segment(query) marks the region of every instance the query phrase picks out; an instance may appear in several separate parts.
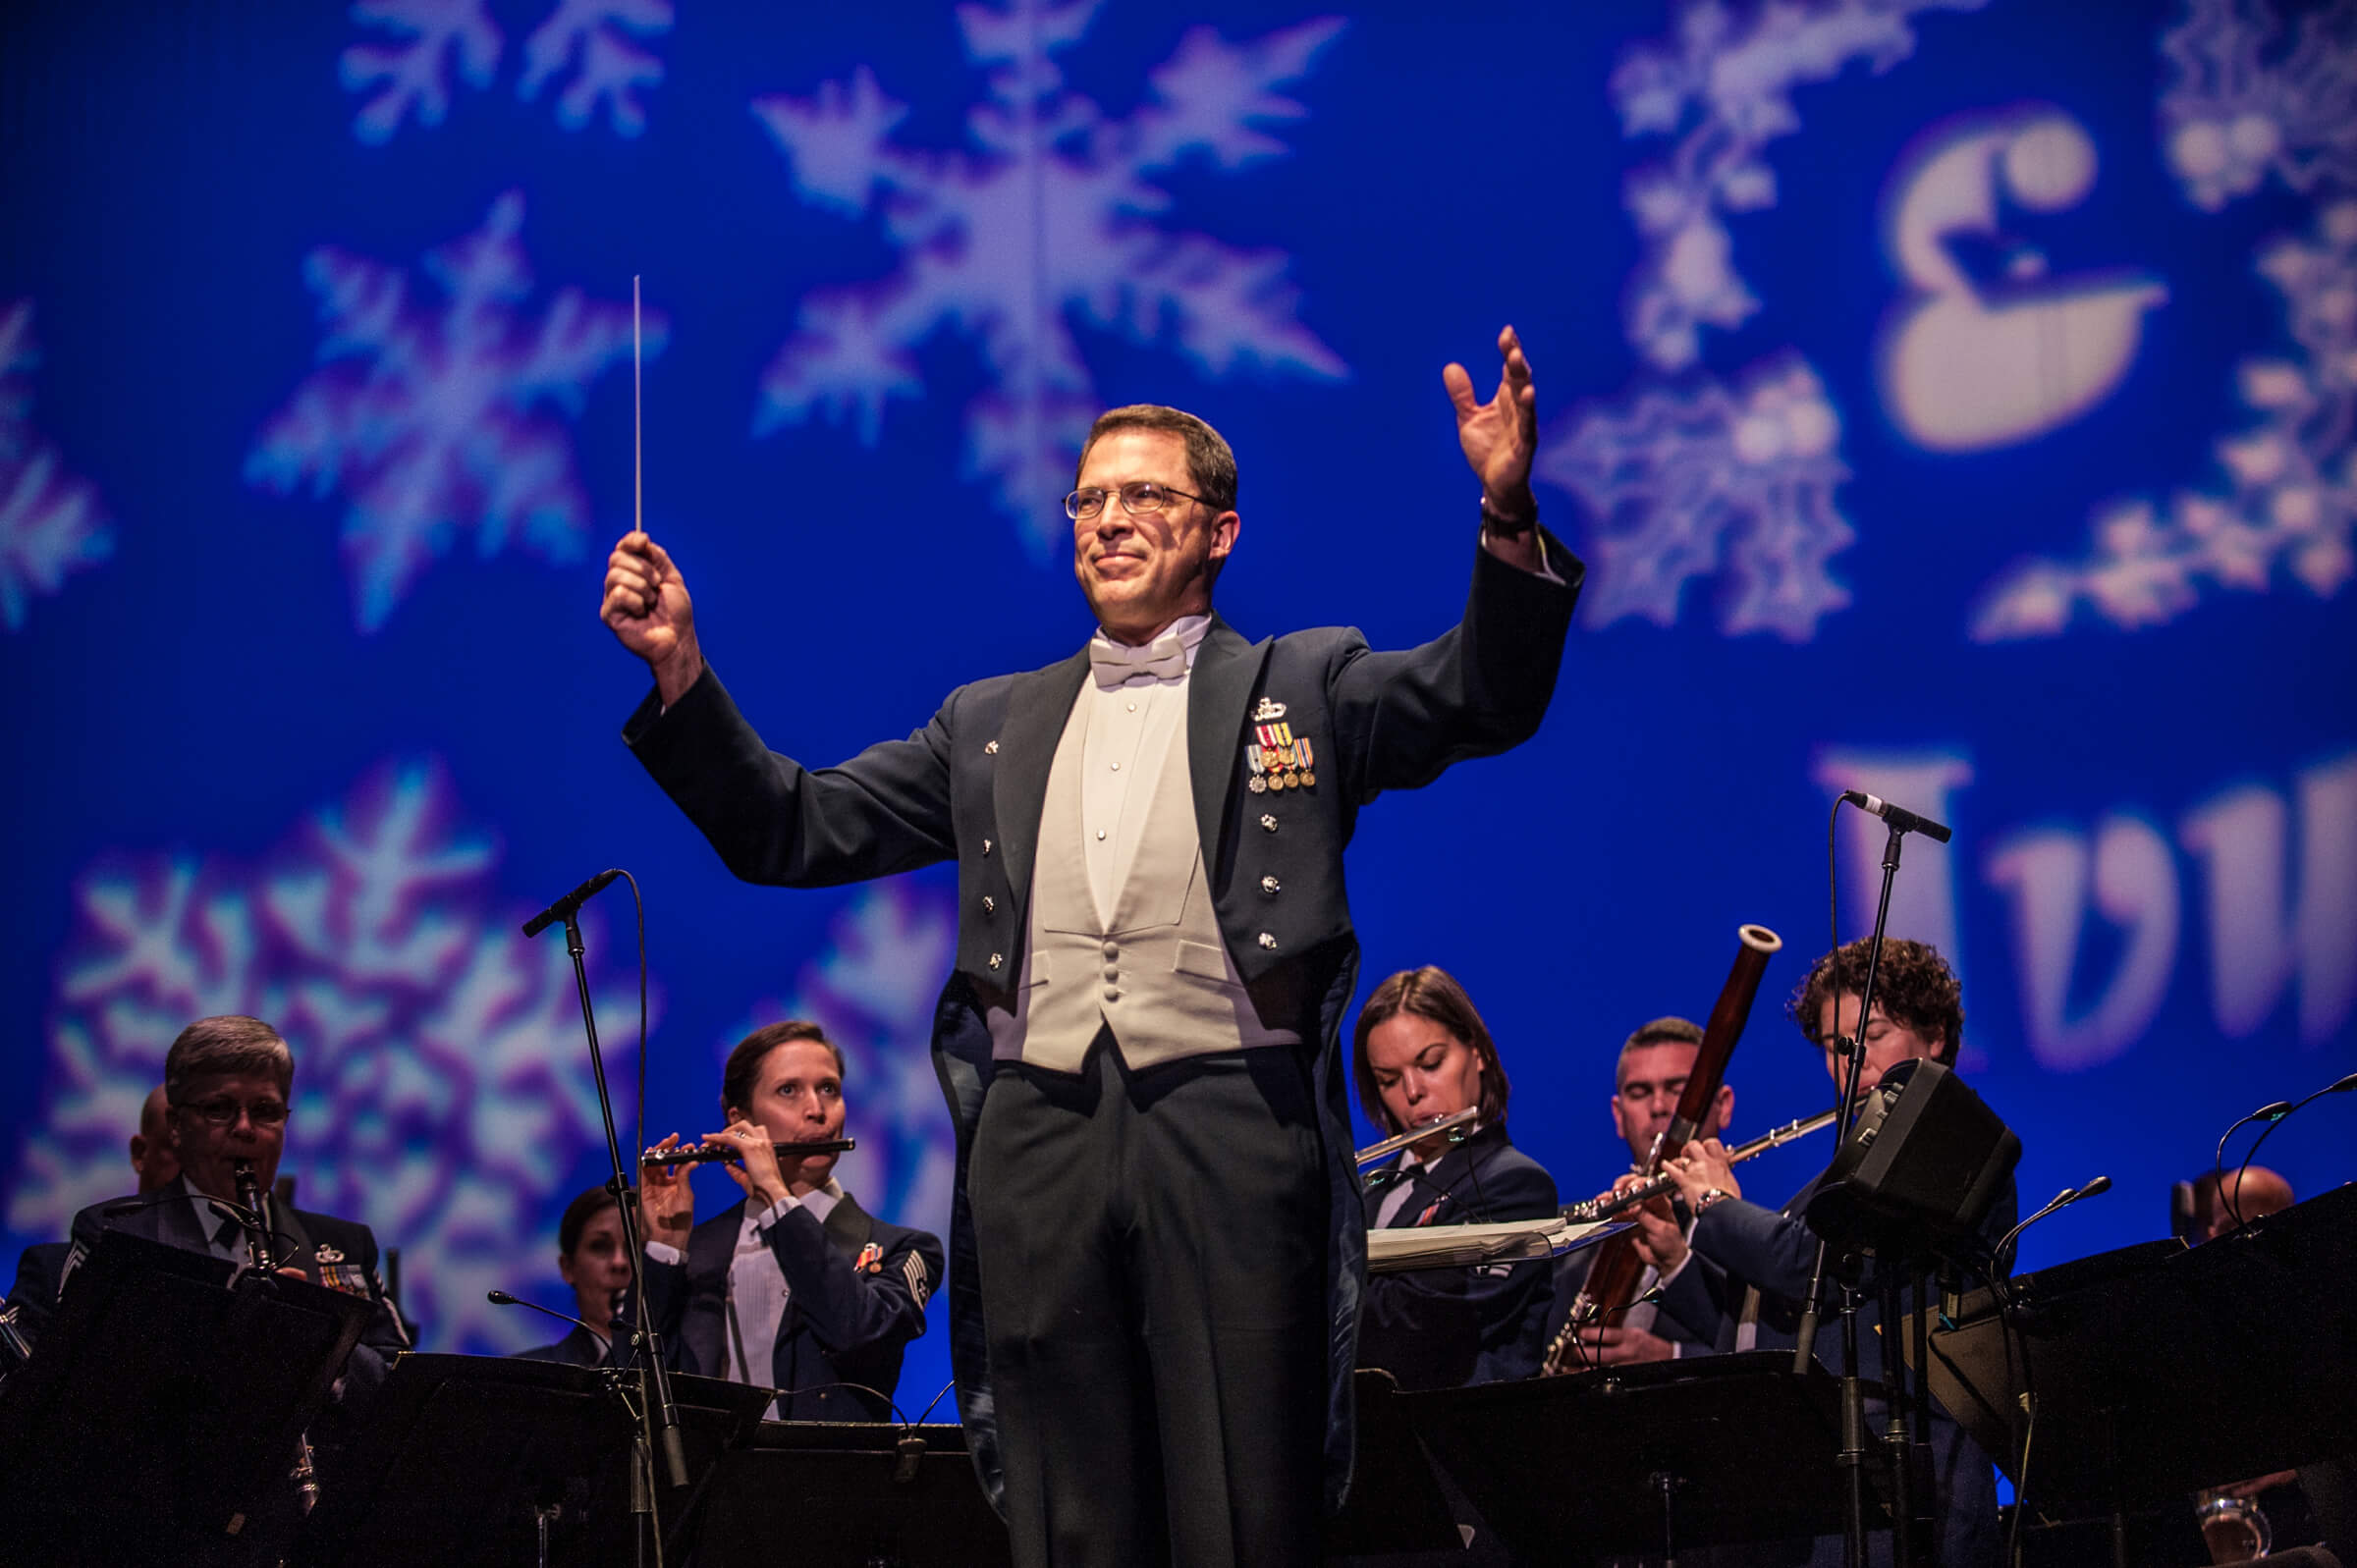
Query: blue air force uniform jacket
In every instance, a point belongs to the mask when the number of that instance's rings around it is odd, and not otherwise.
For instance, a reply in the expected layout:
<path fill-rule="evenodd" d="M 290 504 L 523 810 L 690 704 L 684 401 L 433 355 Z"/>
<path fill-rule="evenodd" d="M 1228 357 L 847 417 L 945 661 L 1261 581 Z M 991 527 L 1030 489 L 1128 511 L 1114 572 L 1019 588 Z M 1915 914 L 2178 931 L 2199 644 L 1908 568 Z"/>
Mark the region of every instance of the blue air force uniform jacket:
<path fill-rule="evenodd" d="M 1337 1035 L 1356 979 L 1357 955 L 1342 863 L 1359 809 L 1385 790 L 1422 787 L 1454 762 L 1507 750 L 1536 732 L 1550 701 L 1583 568 L 1541 529 L 1553 582 L 1476 551 L 1473 582 L 1460 624 L 1409 651 L 1374 652 L 1355 629 L 1321 628 L 1251 643 L 1215 616 L 1188 678 L 1186 747 L 1200 844 L 1226 947 L 1266 1023 L 1298 1028 L 1317 1050 L 1312 1073 L 1329 1160 L 1327 1502 L 1338 1507 L 1348 1479 L 1352 1426 L 1350 1381 L 1364 1271 L 1364 1224 Z M 651 693 L 623 731 L 640 761 L 740 879 L 774 886 L 830 887 L 955 860 L 960 917 L 954 970 L 937 1003 L 932 1047 L 958 1137 L 949 1275 L 953 1364 L 969 1446 L 986 1492 L 998 1503 L 1002 1486 L 964 1172 L 993 1060 L 986 1014 L 1021 974 L 1028 900 L 1052 758 L 1088 670 L 1085 649 L 1046 669 L 979 680 L 952 691 L 924 729 L 815 772 L 767 749 L 711 671 L 666 711 Z M 1310 741 L 1315 784 L 1252 792 L 1245 747 L 1262 703 L 1282 704 L 1291 737 Z"/>
<path fill-rule="evenodd" d="M 1441 1388 L 1534 1377 L 1544 1353 L 1552 1266 L 1548 1260 L 1475 1268 L 1455 1267 L 1370 1275 L 1360 1325 L 1359 1365 L 1390 1371 L 1404 1390 Z M 1386 1228 L 1544 1218 L 1560 1214 L 1556 1183 L 1544 1167 L 1512 1147 L 1505 1125 L 1498 1123 L 1450 1150 L 1429 1169 L 1407 1179 L 1411 1189 Z M 1364 1205 L 1370 1225 L 1398 1179 L 1393 1166 L 1377 1172 L 1395 1179 L 1371 1182 Z"/>
<path fill-rule="evenodd" d="M 336 1409 L 356 1420 L 396 1355 L 411 1347 L 382 1291 L 378 1245 L 368 1225 L 273 1203 L 269 1215 L 285 1267 L 298 1268 L 311 1283 L 368 1298 L 375 1306 L 339 1378 Z M 104 1211 L 126 1198 L 88 1207 L 76 1216 L 71 1232 L 72 1246 L 85 1256 L 105 1230 L 117 1230 L 201 1254 L 209 1250 L 192 1204 L 177 1196 L 110 1217 Z M 70 1290 L 77 1258 L 69 1254 L 64 1288 Z M 340 1440 L 343 1435 L 338 1423 L 330 1422 L 329 1440 Z"/>
<path fill-rule="evenodd" d="M 766 1233 L 789 1288 L 789 1298 L 765 1367 L 755 1346 L 745 1348 L 773 1387 L 790 1392 L 779 1401 L 779 1416 L 789 1420 L 889 1421 L 906 1346 L 925 1331 L 925 1303 L 944 1275 L 943 1244 L 930 1233 L 873 1219 L 848 1194 L 836 1202 L 822 1225 L 807 1209 L 791 1209 Z M 644 1275 L 652 1322 L 663 1338 L 668 1361 L 682 1371 L 713 1378 L 727 1377 L 728 1281 L 745 1207 L 742 1201 L 691 1229 L 684 1263 L 645 1262 Z"/>

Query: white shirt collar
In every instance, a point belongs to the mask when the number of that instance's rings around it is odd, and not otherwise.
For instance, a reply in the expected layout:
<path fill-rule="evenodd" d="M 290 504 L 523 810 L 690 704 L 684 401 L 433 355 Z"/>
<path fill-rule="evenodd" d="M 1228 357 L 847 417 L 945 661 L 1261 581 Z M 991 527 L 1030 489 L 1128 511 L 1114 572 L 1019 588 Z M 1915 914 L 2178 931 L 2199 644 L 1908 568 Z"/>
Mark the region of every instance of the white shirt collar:
<path fill-rule="evenodd" d="M 1209 613 L 1181 617 L 1158 634 L 1154 641 L 1176 636 L 1183 649 L 1187 666 L 1190 672 L 1201 644 L 1208 632 L 1211 622 Z M 1124 646 L 1099 626 L 1092 640 L 1110 647 Z"/>

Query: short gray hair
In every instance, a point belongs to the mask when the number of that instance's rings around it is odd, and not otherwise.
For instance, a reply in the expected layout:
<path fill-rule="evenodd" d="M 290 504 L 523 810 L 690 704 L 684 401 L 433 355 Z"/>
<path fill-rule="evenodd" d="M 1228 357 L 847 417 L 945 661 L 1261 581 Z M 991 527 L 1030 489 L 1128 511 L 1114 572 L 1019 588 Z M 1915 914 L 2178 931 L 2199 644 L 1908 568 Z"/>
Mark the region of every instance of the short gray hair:
<path fill-rule="evenodd" d="M 290 1095 L 294 1065 L 291 1050 L 277 1031 L 266 1022 L 247 1015 L 216 1015 L 199 1019 L 185 1027 L 168 1051 L 165 1066 L 165 1086 L 167 1102 L 175 1106 L 184 1105 L 190 1083 L 197 1078 L 236 1074 L 268 1075 L 276 1081 L 282 1095 Z"/>

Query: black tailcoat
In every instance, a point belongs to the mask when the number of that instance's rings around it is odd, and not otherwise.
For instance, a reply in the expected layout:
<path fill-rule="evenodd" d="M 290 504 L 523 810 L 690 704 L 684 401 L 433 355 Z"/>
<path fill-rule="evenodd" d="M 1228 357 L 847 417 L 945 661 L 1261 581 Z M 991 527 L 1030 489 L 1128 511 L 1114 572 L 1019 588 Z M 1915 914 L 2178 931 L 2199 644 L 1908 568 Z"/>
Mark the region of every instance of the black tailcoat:
<path fill-rule="evenodd" d="M 1359 1364 L 1391 1372 L 1403 1389 L 1416 1390 L 1525 1379 L 1537 1373 L 1551 1297 L 1551 1264 L 1545 1260 L 1472 1268 L 1455 1267 L 1377 1274 L 1368 1280 L 1360 1329 Z M 1561 1213 L 1556 1184 L 1542 1165 L 1512 1147 L 1505 1125 L 1496 1123 L 1450 1150 L 1430 1169 L 1409 1179 L 1412 1189 L 1386 1228 L 1545 1218 Z M 1393 1190 L 1390 1182 L 1376 1181 L 1366 1193 L 1365 1210 L 1369 1223 Z"/>
<path fill-rule="evenodd" d="M 848 1195 L 837 1202 L 822 1224 L 806 1210 L 790 1211 L 766 1234 L 791 1292 L 770 1352 L 769 1385 L 792 1393 L 779 1404 L 783 1420 L 889 1421 L 905 1348 L 925 1330 L 924 1303 L 943 1280 L 944 1257 L 941 1241 L 928 1232 L 875 1220 Z M 645 1290 L 669 1359 L 683 1371 L 713 1378 L 727 1377 L 727 1281 L 745 1209 L 743 1200 L 692 1228 L 683 1264 L 645 1262 Z M 854 1383 L 884 1396 L 882 1401 L 856 1389 L 825 1385 Z M 859 1262 L 871 1244 L 878 1250 L 863 1268 Z"/>
<path fill-rule="evenodd" d="M 1342 861 L 1359 809 L 1385 790 L 1424 786 L 1454 762 L 1510 749 L 1536 732 L 1551 699 L 1583 567 L 1541 529 L 1547 561 L 1562 582 L 1519 570 L 1478 549 L 1463 620 L 1432 642 L 1404 651 L 1372 651 L 1357 630 L 1331 626 L 1250 643 L 1215 616 L 1188 676 L 1186 743 L 1199 840 L 1226 947 L 1268 1023 L 1297 1024 L 1316 1052 L 1313 1077 L 1329 1158 L 1327 1504 L 1338 1508 L 1350 1472 L 1352 1370 L 1364 1271 L 1364 1229 L 1338 1034 L 1356 978 L 1357 953 Z M 1089 669 L 1085 649 L 1053 666 L 958 687 L 923 730 L 815 772 L 767 748 L 710 670 L 667 711 L 651 692 L 623 731 L 641 763 L 742 880 L 799 887 L 837 886 L 956 860 L 960 915 L 955 966 L 936 1006 L 933 1054 L 958 1135 L 949 1283 L 953 1363 L 970 1452 L 994 1504 L 1003 1490 L 965 1176 L 993 1055 L 985 1012 L 1021 974 L 1028 900 L 1053 755 Z M 1262 700 L 1281 704 L 1292 736 L 1312 741 L 1315 785 L 1252 793 L 1244 747 Z"/>

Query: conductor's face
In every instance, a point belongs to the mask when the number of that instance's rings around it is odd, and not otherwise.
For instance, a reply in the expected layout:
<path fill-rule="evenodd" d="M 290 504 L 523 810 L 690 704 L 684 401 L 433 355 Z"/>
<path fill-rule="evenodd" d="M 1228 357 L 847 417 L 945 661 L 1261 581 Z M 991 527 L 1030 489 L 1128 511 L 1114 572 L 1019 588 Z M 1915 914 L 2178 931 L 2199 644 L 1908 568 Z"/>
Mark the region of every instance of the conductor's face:
<path fill-rule="evenodd" d="M 1076 493 L 1092 501 L 1093 515 L 1074 518 L 1075 574 L 1097 620 L 1110 636 L 1128 643 L 1144 643 L 1181 617 L 1209 612 L 1214 564 L 1229 555 L 1241 524 L 1234 511 L 1220 512 L 1178 493 L 1198 490 L 1187 465 L 1183 439 L 1169 431 L 1121 427 L 1104 435 L 1086 452 Z M 1161 490 L 1159 509 L 1133 512 L 1122 489 L 1144 482 Z"/>
<path fill-rule="evenodd" d="M 251 1162 L 258 1184 L 265 1190 L 272 1185 L 283 1149 L 288 1111 L 288 1101 L 274 1077 L 232 1073 L 193 1077 L 171 1108 L 171 1125 L 183 1169 L 199 1192 L 234 1201 L 237 1194 L 235 1167 L 239 1161 Z"/>

